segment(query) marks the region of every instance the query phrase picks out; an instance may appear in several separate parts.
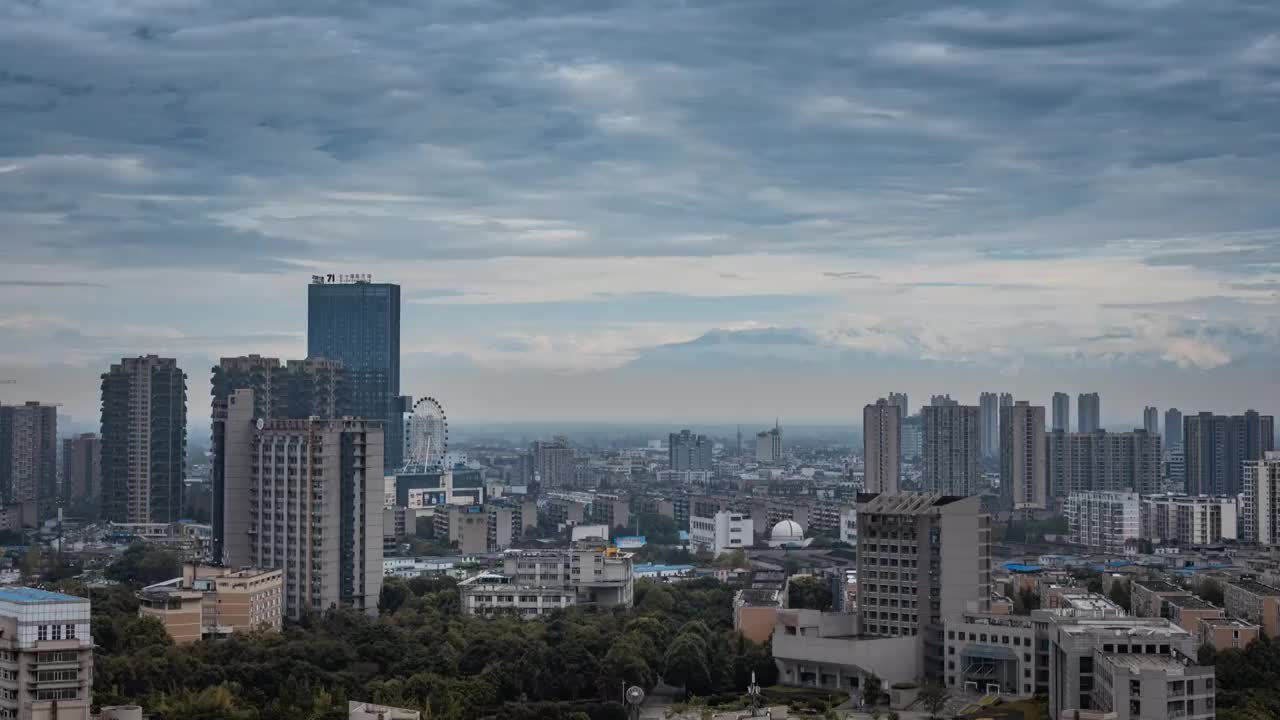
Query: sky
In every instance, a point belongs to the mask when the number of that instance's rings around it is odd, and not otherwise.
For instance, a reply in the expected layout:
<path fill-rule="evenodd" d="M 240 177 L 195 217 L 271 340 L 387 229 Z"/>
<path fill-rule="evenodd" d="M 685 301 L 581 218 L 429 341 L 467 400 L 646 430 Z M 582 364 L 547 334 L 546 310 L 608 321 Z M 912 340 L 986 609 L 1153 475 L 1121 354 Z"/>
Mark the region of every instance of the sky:
<path fill-rule="evenodd" d="M 1144 404 L 1221 411 L 1280 410 L 1280 2 L 1167 0 L 821 2 L 810 0 L 16 0 L 0 3 L 0 381 L 0 402 L 59 401 L 76 421 L 96 421 L 99 373 L 120 356 L 175 355 L 188 373 L 192 427 L 207 426 L 209 368 L 219 356 L 257 353 L 287 358 L 305 354 L 306 284 L 313 273 L 358 272 L 403 285 L 403 392 L 440 398 L 454 420 L 810 421 L 859 423 L 861 406 L 893 389 L 911 392 L 914 406 L 943 391 L 974 403 L 980 390 L 1009 391 L 1043 405 L 1054 390 L 1103 392 L 1103 422 L 1133 426 Z"/>

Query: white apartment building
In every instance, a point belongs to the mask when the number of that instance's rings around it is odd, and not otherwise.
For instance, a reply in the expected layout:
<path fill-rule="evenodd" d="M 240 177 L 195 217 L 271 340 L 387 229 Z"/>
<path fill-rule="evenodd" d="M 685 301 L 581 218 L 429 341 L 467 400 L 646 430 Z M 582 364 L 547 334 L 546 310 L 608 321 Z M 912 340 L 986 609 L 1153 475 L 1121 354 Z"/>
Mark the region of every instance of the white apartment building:
<path fill-rule="evenodd" d="M 505 553 L 502 572 L 481 573 L 460 582 L 461 605 L 464 614 L 490 616 L 507 614 L 525 617 L 535 617 L 575 605 L 602 607 L 632 607 L 634 585 L 633 555 L 610 547 L 601 547 L 593 543 L 569 549 L 512 550 Z"/>
<path fill-rule="evenodd" d="M 1265 546 L 1280 545 L 1280 452 L 1268 451 L 1262 460 L 1246 462 L 1243 469 L 1241 504 L 1241 531 L 1242 539 Z"/>
<path fill-rule="evenodd" d="M 841 508 L 839 516 L 839 536 L 841 542 L 851 545 L 856 545 L 857 541 L 857 509 L 853 506 Z"/>
<path fill-rule="evenodd" d="M 691 516 L 689 534 L 690 544 L 697 550 L 708 551 L 717 557 L 722 553 L 751 547 L 754 542 L 753 521 L 750 514 L 725 510 L 720 510 L 712 517 Z"/>
<path fill-rule="evenodd" d="M 90 603 L 88 599 L 33 588 L 9 587 L 0 590 L 0 718 L 28 720 L 89 720 L 92 698 L 94 645 L 90 629 Z"/>
<path fill-rule="evenodd" d="M 1068 497 L 1063 507 L 1069 524 L 1071 541 L 1095 550 L 1117 555 L 1124 554 L 1127 541 L 1139 539 L 1141 527 L 1141 501 L 1139 495 L 1132 492 L 1091 491 L 1072 493 Z"/>
<path fill-rule="evenodd" d="M 1236 540 L 1238 536 L 1238 520 L 1237 497 L 1227 497 L 1174 495 L 1154 495 L 1142 497 L 1141 518 L 1142 537 L 1156 543 L 1177 543 L 1183 546 L 1210 545 L 1219 543 L 1225 540 Z"/>

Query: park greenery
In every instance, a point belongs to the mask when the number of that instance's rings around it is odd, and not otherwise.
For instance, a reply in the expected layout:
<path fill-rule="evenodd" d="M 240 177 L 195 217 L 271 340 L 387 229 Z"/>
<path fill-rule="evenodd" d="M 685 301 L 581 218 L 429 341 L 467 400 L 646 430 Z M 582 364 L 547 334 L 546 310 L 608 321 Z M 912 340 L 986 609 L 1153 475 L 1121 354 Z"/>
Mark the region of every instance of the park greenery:
<path fill-rule="evenodd" d="M 1217 652 L 1209 645 L 1200 647 L 1198 660 L 1203 664 L 1214 664 L 1217 685 L 1216 716 L 1217 720 L 1272 720 L 1277 717 L 1277 710 L 1280 706 L 1280 641 L 1264 637 L 1249 644 L 1247 648 L 1233 648 Z"/>
<path fill-rule="evenodd" d="M 346 717 L 347 700 L 368 701 L 423 711 L 423 717 L 453 719 L 499 716 L 536 720 L 587 716 L 591 720 L 621 720 L 626 716 L 620 701 L 624 687 L 635 684 L 649 691 L 660 681 L 685 689 L 690 696 L 731 698 L 742 694 L 754 671 L 761 686 L 774 684 L 777 675 L 768 647 L 751 643 L 732 630 L 732 589 L 710 578 L 671 585 L 638 581 L 634 608 L 626 610 L 569 609 L 538 620 L 476 618 L 462 615 L 454 579 L 385 579 L 378 619 L 351 610 L 331 610 L 287 625 L 283 632 L 258 632 L 175 646 L 157 620 L 139 617 L 134 589 L 152 578 L 150 558 L 130 557 L 111 574 L 135 578 L 131 583 L 91 590 L 96 661 L 94 680 L 95 702 L 102 705 L 141 703 L 162 718 L 335 720 Z"/>

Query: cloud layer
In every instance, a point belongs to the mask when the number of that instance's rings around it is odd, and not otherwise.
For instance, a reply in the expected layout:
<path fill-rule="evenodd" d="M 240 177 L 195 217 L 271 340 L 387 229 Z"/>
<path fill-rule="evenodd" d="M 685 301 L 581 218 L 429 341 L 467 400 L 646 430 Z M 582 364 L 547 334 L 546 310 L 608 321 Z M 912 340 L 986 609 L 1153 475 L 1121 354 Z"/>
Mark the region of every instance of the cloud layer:
<path fill-rule="evenodd" d="M 814 2 L 597 2 L 286 0 L 51 0 L 0 4 L 0 368 L 98 367 L 123 354 L 164 352 L 192 357 L 192 386 L 200 390 L 209 358 L 252 351 L 298 356 L 304 346 L 304 283 L 310 272 L 356 270 L 404 285 L 406 365 L 423 368 L 406 386 L 438 384 L 434 372 L 556 374 L 755 368 L 972 367 L 995 378 L 1068 369 L 1083 379 L 1173 372 L 1164 396 L 1177 403 L 1186 382 L 1220 382 L 1280 349 L 1280 6 L 1263 0 L 936 3 L 910 0 L 878 5 Z M 92 415 L 94 385 L 56 398 Z M 583 402 L 512 411 L 582 415 Z M 728 397 L 710 389 L 701 403 L 713 409 Z"/>

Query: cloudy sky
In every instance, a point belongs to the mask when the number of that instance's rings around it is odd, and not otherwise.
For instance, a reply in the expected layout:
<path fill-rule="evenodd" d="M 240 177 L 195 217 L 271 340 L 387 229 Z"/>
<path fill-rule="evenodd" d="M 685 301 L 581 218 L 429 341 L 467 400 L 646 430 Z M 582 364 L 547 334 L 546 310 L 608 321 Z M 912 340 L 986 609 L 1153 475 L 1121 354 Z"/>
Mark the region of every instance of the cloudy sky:
<path fill-rule="evenodd" d="M 0 369 L 0 401 L 57 400 L 78 420 L 96 417 L 97 376 L 113 358 L 150 352 L 179 356 L 189 373 L 193 424 L 207 424 L 208 366 L 219 355 L 255 352 L 295 358 L 305 352 L 305 285 L 311 272 L 364 272 L 404 285 L 404 392 L 440 396 L 455 419 L 857 420 L 860 405 L 891 389 L 970 396 L 988 388 L 1044 402 L 1051 391 L 1102 390 L 1104 422 L 1133 425 L 1144 403 L 1219 410 L 1280 409 L 1280 5 L 1272 0 L 1082 0 L 1078 2 L 832 2 L 808 0 L 14 0 L 0 3 Z"/>

